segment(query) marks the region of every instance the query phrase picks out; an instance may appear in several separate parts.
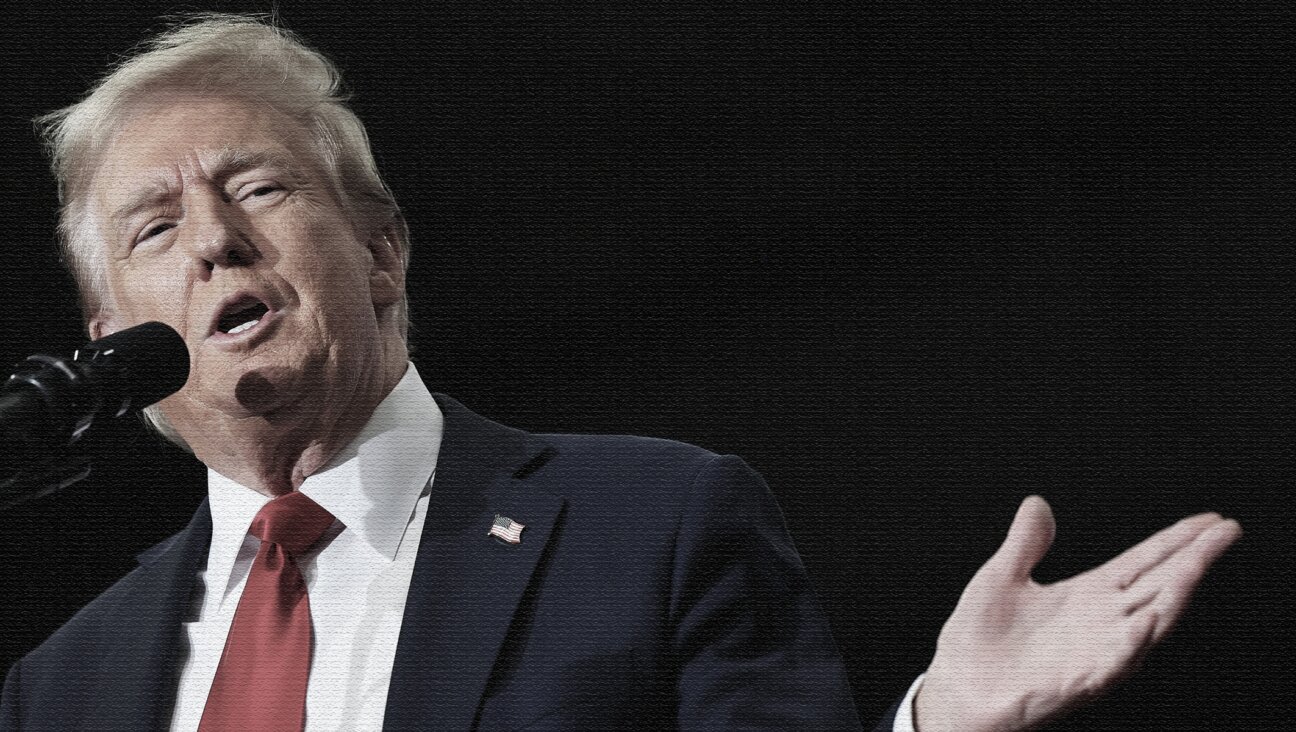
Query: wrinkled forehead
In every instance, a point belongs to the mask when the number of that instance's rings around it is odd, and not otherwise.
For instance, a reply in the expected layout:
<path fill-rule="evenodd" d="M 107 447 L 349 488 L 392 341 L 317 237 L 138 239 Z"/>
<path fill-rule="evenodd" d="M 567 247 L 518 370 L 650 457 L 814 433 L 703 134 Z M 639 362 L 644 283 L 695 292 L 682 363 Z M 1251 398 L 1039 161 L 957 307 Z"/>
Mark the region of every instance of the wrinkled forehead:
<path fill-rule="evenodd" d="M 97 195 L 115 195 L 131 184 L 196 177 L 209 178 L 226 170 L 274 164 L 304 175 L 323 166 L 308 129 L 271 105 L 236 99 L 184 95 L 151 99 L 128 110 L 108 134 L 88 185 Z"/>
<path fill-rule="evenodd" d="M 213 148 L 195 147 L 192 152 L 149 166 L 105 166 L 97 181 L 95 208 L 102 222 L 111 225 L 129 218 L 142 208 L 174 202 L 189 185 L 209 185 L 222 188 L 229 180 L 246 173 L 267 177 L 283 184 L 301 185 L 312 177 L 289 151 L 277 145 L 254 145 Z"/>

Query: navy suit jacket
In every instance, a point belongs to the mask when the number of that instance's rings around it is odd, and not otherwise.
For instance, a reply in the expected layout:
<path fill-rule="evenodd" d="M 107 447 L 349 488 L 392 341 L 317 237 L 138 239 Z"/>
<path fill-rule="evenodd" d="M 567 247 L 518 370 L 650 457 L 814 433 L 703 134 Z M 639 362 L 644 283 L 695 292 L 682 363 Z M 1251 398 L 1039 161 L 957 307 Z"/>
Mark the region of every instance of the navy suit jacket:
<path fill-rule="evenodd" d="M 409 591 L 386 706 L 385 729 L 560 729 L 673 728 L 858 729 L 858 722 L 842 662 L 775 503 L 760 477 L 740 460 L 671 441 L 634 437 L 530 434 L 493 423 L 438 393 L 446 424 L 428 514 Z M 12 668 L 5 682 L 0 719 L 2 729 L 162 730 L 169 723 L 184 645 L 182 625 L 210 542 L 211 516 L 205 500 L 185 530 L 140 556 L 142 563 Z M 497 513 L 525 524 L 520 545 L 507 545 L 486 536 Z"/>

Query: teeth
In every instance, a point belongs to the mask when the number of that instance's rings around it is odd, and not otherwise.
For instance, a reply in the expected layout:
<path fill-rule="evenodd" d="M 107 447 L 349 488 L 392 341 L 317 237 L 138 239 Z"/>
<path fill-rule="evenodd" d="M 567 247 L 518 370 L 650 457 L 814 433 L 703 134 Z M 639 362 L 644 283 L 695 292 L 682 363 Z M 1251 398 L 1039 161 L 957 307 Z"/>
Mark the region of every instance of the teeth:
<path fill-rule="evenodd" d="M 247 331 L 259 323 L 259 319 L 246 322 L 228 331 L 228 334 L 232 335 Z"/>

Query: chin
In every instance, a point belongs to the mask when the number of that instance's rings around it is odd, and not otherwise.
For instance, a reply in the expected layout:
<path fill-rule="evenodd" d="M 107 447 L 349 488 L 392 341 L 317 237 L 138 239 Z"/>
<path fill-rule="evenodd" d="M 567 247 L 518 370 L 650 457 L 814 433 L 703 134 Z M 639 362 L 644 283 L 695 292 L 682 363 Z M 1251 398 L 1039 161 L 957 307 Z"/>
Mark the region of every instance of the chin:
<path fill-rule="evenodd" d="M 302 392 L 300 373 L 281 367 L 263 367 L 249 370 L 238 377 L 233 392 L 233 396 L 238 405 L 249 414 L 271 416 L 283 410 L 288 406 L 296 402 L 298 395 Z"/>
<path fill-rule="evenodd" d="M 243 368 L 227 371 L 209 379 L 200 379 L 197 384 L 190 384 L 186 390 L 196 387 L 189 396 L 189 400 L 206 406 L 210 410 L 236 418 L 244 418 L 260 416 L 272 419 L 298 403 L 303 395 L 320 390 L 308 388 L 308 380 L 302 370 L 280 365 L 248 363 Z"/>

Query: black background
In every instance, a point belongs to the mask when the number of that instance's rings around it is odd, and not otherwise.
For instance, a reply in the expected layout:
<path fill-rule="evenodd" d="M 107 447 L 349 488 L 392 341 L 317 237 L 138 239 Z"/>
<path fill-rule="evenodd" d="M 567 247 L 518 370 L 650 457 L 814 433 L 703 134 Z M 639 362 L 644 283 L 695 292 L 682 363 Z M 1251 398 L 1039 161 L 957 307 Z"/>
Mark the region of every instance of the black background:
<path fill-rule="evenodd" d="M 1021 497 L 1038 491 L 1054 505 L 1059 538 L 1036 578 L 1050 582 L 1098 564 L 1184 514 L 1211 509 L 1240 519 L 1247 534 L 1211 574 L 1177 631 L 1150 656 L 1142 673 L 1057 728 L 1267 729 L 1285 726 L 1292 677 L 1289 610 L 1293 283 L 1292 15 L 1283 7 L 1194 11 L 1178 3 L 978 11 L 951 4 L 924 10 L 803 5 L 440 3 L 424 7 L 281 3 L 280 18 L 341 65 L 382 167 L 413 228 L 414 359 L 427 382 L 496 421 L 538 431 L 635 433 L 677 439 L 746 457 L 777 493 L 848 663 L 862 717 L 871 722 L 923 668 L 964 583 L 997 546 Z M 28 120 L 76 100 L 109 63 L 186 4 L 143 2 L 118 10 L 91 3 L 36 5 L 4 16 L 0 271 L 4 282 L 0 361 L 39 351 L 68 352 L 83 340 L 70 282 L 52 247 L 56 195 Z M 8 665 L 129 568 L 134 554 L 181 527 L 204 492 L 204 470 L 188 457 L 133 428 L 114 435 L 123 445 L 86 483 L 0 516 L 5 599 L 0 610 L 0 661 Z M 205 9 L 268 10 L 268 3 L 214 3 Z"/>

